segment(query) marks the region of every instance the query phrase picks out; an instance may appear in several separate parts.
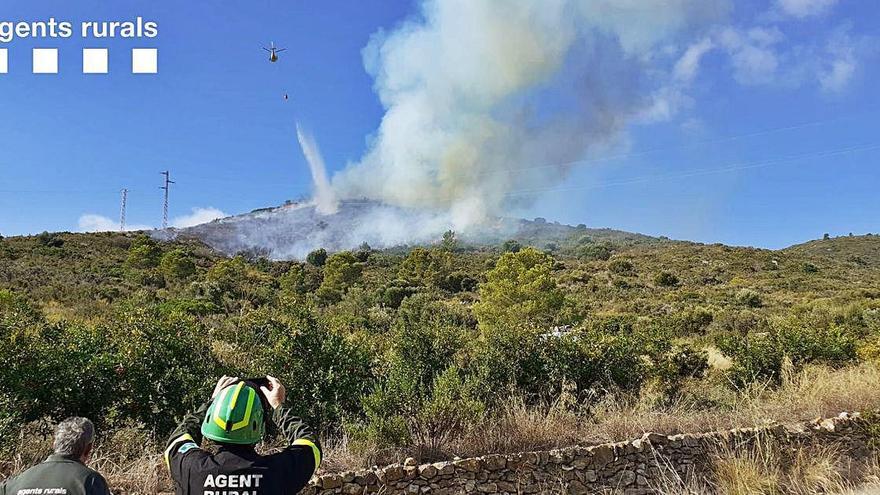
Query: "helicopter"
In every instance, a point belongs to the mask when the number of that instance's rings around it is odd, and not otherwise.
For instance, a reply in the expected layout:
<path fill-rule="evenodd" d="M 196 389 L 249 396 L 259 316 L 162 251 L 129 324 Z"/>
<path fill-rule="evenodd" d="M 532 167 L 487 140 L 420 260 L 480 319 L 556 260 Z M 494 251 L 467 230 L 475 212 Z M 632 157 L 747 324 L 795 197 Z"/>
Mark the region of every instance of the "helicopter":
<path fill-rule="evenodd" d="M 286 48 L 279 48 L 275 47 L 274 42 L 271 41 L 270 48 L 263 47 L 263 51 L 264 50 L 270 53 L 269 57 L 269 61 L 274 63 L 279 59 L 277 54 L 286 50 Z"/>

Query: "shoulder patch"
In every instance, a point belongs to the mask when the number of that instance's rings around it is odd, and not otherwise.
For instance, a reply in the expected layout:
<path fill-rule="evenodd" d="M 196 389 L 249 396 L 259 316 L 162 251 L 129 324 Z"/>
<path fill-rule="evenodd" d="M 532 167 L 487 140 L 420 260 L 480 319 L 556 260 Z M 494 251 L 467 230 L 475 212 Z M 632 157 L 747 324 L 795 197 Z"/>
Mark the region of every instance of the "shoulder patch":
<path fill-rule="evenodd" d="M 188 452 L 190 450 L 199 448 L 197 444 L 193 442 L 187 442 L 182 444 L 179 448 L 177 452 L 181 454 Z"/>

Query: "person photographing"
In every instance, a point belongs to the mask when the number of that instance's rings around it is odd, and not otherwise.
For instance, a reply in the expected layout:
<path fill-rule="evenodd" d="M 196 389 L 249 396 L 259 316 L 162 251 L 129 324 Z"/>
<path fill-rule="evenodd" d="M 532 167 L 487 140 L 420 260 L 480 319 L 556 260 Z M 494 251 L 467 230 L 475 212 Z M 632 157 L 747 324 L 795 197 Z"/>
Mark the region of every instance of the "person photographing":
<path fill-rule="evenodd" d="M 282 407 L 286 396 L 285 388 L 278 379 L 271 377 L 247 380 L 223 376 L 217 383 L 210 400 L 193 413 L 186 415 L 171 437 L 165 452 L 165 460 L 173 479 L 177 495 L 273 495 L 296 494 L 305 486 L 320 464 L 322 452 L 316 437 L 305 425 Z M 263 440 L 275 436 L 280 432 L 286 444 L 281 451 L 267 455 L 256 453 L 255 446 Z M 217 452 L 213 454 L 200 448 L 203 438 L 208 438 L 218 445 Z"/>

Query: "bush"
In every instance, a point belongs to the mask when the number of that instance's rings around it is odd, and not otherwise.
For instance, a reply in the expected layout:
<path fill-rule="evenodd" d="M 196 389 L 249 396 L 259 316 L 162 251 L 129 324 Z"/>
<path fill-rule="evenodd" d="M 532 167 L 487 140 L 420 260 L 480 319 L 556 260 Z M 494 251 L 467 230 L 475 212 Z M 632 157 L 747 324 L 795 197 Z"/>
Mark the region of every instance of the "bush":
<path fill-rule="evenodd" d="M 172 299 L 159 304 L 158 309 L 159 313 L 167 317 L 171 317 L 175 315 L 183 315 L 200 316 L 212 314 L 220 312 L 220 308 L 216 304 L 211 301 L 195 299 Z"/>
<path fill-rule="evenodd" d="M 504 242 L 501 247 L 502 252 L 509 253 L 517 253 L 522 249 L 522 245 L 517 241 L 512 239 Z"/>
<path fill-rule="evenodd" d="M 454 231 L 449 230 L 443 233 L 441 244 L 441 249 L 450 252 L 454 252 L 458 249 L 459 245 L 458 240 Z"/>
<path fill-rule="evenodd" d="M 380 291 L 380 301 L 383 306 L 397 309 L 406 298 L 418 292 L 418 287 L 411 286 L 407 281 L 398 279 L 386 284 Z"/>
<path fill-rule="evenodd" d="M 306 307 L 290 307 L 283 313 L 274 310 L 260 309 L 249 313 L 237 322 L 236 331 L 218 335 L 234 346 L 235 351 L 230 353 L 234 360 L 228 360 L 223 364 L 238 371 L 240 376 L 276 375 L 285 385 L 288 393 L 288 404 L 296 415 L 300 416 L 316 428 L 331 429 L 339 426 L 343 417 L 357 418 L 361 416 L 360 399 L 374 386 L 370 354 L 361 345 L 323 327 Z"/>
<path fill-rule="evenodd" d="M 624 276 L 630 276 L 635 275 L 635 269 L 633 264 L 628 260 L 617 259 L 610 262 L 608 266 L 609 271 L 616 274 Z"/>
<path fill-rule="evenodd" d="M 669 272 L 663 271 L 657 274 L 654 279 L 655 284 L 659 286 L 666 287 L 673 287 L 679 285 L 679 280 L 677 276 Z"/>
<path fill-rule="evenodd" d="M 532 248 L 526 248 L 516 253 L 505 253 L 487 274 L 487 281 L 480 285 L 479 296 L 481 301 L 472 307 L 482 327 L 499 329 L 525 325 L 534 325 L 547 328 L 563 305 L 563 293 L 558 287 L 552 272 L 555 261 L 552 256 Z"/>
<path fill-rule="evenodd" d="M 301 295 L 313 292 L 319 288 L 323 280 L 323 275 L 321 270 L 310 264 L 304 264 L 294 263 L 279 279 L 279 283 L 282 289 L 291 294 L 297 294 Z"/>
<path fill-rule="evenodd" d="M 673 334 L 682 337 L 705 334 L 707 329 L 712 323 L 714 319 L 714 313 L 706 308 L 698 307 L 694 308 L 680 310 L 666 318 L 665 320 Z"/>
<path fill-rule="evenodd" d="M 592 261 L 594 260 L 607 261 L 613 253 L 611 246 L 607 244 L 589 244 L 580 248 L 579 257 L 585 260 Z"/>
<path fill-rule="evenodd" d="M 360 280 L 362 272 L 362 265 L 351 252 L 346 251 L 337 253 L 328 258 L 323 270 L 324 274 L 322 284 L 315 293 L 324 303 L 335 303 L 340 301 L 347 290 L 353 285 Z"/>
<path fill-rule="evenodd" d="M 717 339 L 717 344 L 721 352 L 734 359 L 734 366 L 728 372 L 733 384 L 742 385 L 755 381 L 779 382 L 784 360 L 788 359 L 796 369 L 806 364 L 815 363 L 838 366 L 854 361 L 857 356 L 856 336 L 851 331 L 832 322 L 820 326 L 796 316 L 771 321 L 770 331 L 752 335 L 722 336 Z"/>
<path fill-rule="evenodd" d="M 166 281 L 179 280 L 185 280 L 195 274 L 196 270 L 196 265 L 187 252 L 182 249 L 178 248 L 165 253 L 160 259 L 159 267 Z"/>
<path fill-rule="evenodd" d="M 781 376 L 784 354 L 775 339 L 770 334 L 760 334 L 756 336 L 724 336 L 717 339 L 716 344 L 721 352 L 725 355 L 733 358 L 733 365 L 726 373 L 731 384 L 737 387 L 741 387 L 756 381 L 779 383 Z"/>
<path fill-rule="evenodd" d="M 114 397 L 107 403 L 113 405 L 104 411 L 114 411 L 123 418 L 143 424 L 162 435 L 167 435 L 176 424 L 177 419 L 206 400 L 214 381 L 226 371 L 212 354 L 212 342 L 206 329 L 193 318 L 177 312 L 167 319 L 145 309 L 137 309 L 121 313 L 97 330 L 100 335 L 109 336 L 114 366 L 108 391 Z"/>
<path fill-rule="evenodd" d="M 449 251 L 441 250 L 430 250 L 422 248 L 414 248 L 402 262 L 398 271 L 398 278 L 405 280 L 412 285 L 439 288 L 449 290 L 446 285 L 447 279 L 451 274 L 452 268 L 452 255 Z M 461 287 L 453 287 L 453 292 L 457 292 Z"/>
<path fill-rule="evenodd" d="M 328 256 L 327 252 L 324 248 L 320 248 L 308 253 L 305 261 L 313 266 L 322 267 L 325 263 Z"/>
<path fill-rule="evenodd" d="M 417 441 L 419 446 L 426 449 L 429 455 L 437 455 L 452 436 L 465 430 L 471 424 L 475 423 L 485 410 L 485 404 L 477 399 L 472 389 L 461 375 L 461 371 L 455 367 L 449 367 L 434 379 L 430 394 L 423 402 L 414 414 L 408 415 L 410 425 L 411 437 Z"/>
<path fill-rule="evenodd" d="M 61 237 L 56 234 L 51 234 L 45 231 L 37 236 L 37 242 L 42 245 L 48 247 L 52 247 L 59 248 L 64 245 L 64 241 Z"/>
<path fill-rule="evenodd" d="M 760 294 L 753 290 L 749 289 L 742 289 L 735 294 L 735 299 L 738 304 L 751 308 L 756 308 L 761 307 L 763 303 Z"/>
<path fill-rule="evenodd" d="M 234 258 L 221 260 L 208 270 L 205 279 L 209 285 L 208 298 L 214 297 L 218 303 L 225 301 L 227 308 L 236 308 L 244 301 L 254 306 L 261 306 L 275 299 L 275 290 L 277 282 L 269 275 L 254 268 L 239 256 Z"/>
<path fill-rule="evenodd" d="M 455 293 L 460 292 L 467 292 L 475 290 L 478 284 L 477 280 L 463 272 L 457 271 L 446 276 L 439 287 L 440 288 L 449 292 Z"/>
<path fill-rule="evenodd" d="M 355 256 L 358 261 L 364 263 L 368 261 L 373 250 L 371 246 L 367 242 L 363 242 L 355 253 Z"/>
<path fill-rule="evenodd" d="M 162 252 L 157 242 L 145 235 L 138 235 L 132 242 L 129 248 L 126 265 L 132 268 L 143 269 L 156 268 L 159 264 Z"/>

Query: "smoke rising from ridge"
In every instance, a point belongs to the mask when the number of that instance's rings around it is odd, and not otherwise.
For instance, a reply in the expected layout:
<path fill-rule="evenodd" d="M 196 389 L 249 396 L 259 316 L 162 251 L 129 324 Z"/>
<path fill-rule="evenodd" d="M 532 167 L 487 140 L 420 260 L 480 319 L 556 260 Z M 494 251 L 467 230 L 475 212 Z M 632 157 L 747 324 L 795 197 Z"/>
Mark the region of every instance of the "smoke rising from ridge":
<path fill-rule="evenodd" d="M 322 214 L 334 214 L 338 209 L 338 205 L 333 191 L 330 186 L 326 173 L 326 167 L 324 161 L 317 144 L 312 136 L 303 130 L 299 124 L 297 124 L 297 137 L 302 150 L 310 169 L 311 174 L 315 188 L 314 197 L 317 211 Z"/>
<path fill-rule="evenodd" d="M 386 112 L 365 156 L 333 177 L 333 188 L 341 199 L 368 198 L 399 206 L 446 209 L 459 224 L 478 222 L 529 198 L 523 191 L 555 185 L 565 177 L 572 164 L 612 144 L 626 126 L 652 105 L 653 88 L 647 77 L 658 43 L 666 42 L 684 27 L 716 21 L 728 11 L 726 0 L 424 0 L 420 15 L 389 32 L 378 31 L 363 50 L 364 65 L 375 81 L 375 89 Z"/>

